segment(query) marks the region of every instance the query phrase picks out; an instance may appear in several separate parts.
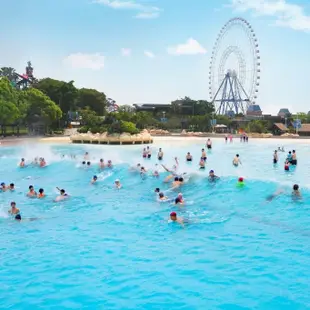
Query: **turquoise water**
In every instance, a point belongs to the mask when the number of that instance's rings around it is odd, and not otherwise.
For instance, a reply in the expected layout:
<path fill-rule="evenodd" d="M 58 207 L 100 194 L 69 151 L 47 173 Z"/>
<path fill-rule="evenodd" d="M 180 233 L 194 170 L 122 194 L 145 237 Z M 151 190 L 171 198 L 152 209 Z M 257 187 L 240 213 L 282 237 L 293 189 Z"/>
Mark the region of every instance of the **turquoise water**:
<path fill-rule="evenodd" d="M 0 149 L 0 181 L 14 182 L 17 188 L 15 192 L 0 193 L 0 251 L 1 255 L 0 282 L 0 309 L 7 309 L 310 309 L 310 215 L 310 183 L 309 146 L 303 142 L 290 141 L 286 142 L 252 140 L 247 145 L 237 141 L 226 145 L 221 139 L 213 141 L 213 150 L 208 153 L 207 168 L 205 172 L 198 171 L 198 160 L 204 140 L 179 140 L 173 141 L 158 140 L 153 146 L 153 159 L 144 161 L 141 156 L 141 146 L 127 146 L 27 145 Z M 158 147 L 162 147 L 164 152 L 164 164 L 171 168 L 175 155 L 180 158 L 180 171 L 188 174 L 191 178 L 180 190 L 188 203 L 182 209 L 168 203 L 158 203 L 153 190 L 157 187 L 167 190 L 170 185 L 162 183 L 166 174 L 162 173 L 159 179 L 151 177 L 142 180 L 138 173 L 130 172 L 128 167 L 140 163 L 152 170 L 157 161 L 155 157 Z M 278 167 L 272 165 L 272 152 L 281 142 L 287 150 L 297 149 L 298 165 L 294 172 L 284 173 L 283 164 L 286 153 L 281 153 Z M 36 156 L 44 156 L 49 165 L 44 169 L 30 167 L 23 169 L 16 167 L 20 158 L 25 157 L 28 161 Z M 16 202 L 25 221 L 18 222 L 7 217 L 7 210 L 12 199 Z M 172 210 L 192 222 L 184 228 L 167 222 L 169 214 Z M 42 186 L 48 196 L 43 200 L 25 198 L 29 185 L 34 185 L 37 191 Z M 107 169 L 100 173 L 97 164 L 100 158 L 111 159 L 115 165 L 111 171 Z M 58 195 L 55 186 L 63 187 L 70 195 L 70 199 L 57 203 L 52 201 Z M 291 199 L 291 186 L 297 182 L 301 188 L 303 198 L 300 202 Z M 78 166 L 85 151 L 89 152 L 94 167 L 83 169 Z M 210 168 L 222 179 L 215 184 L 210 184 L 206 178 Z M 286 192 L 268 204 L 265 198 L 280 188 Z M 243 165 L 237 168 L 232 167 L 232 160 L 236 152 L 240 154 Z M 236 188 L 236 181 L 239 176 L 243 176 L 247 185 L 243 188 Z M 194 163 L 188 164 L 183 160 L 189 150 L 194 156 Z M 61 154 L 75 154 L 79 160 L 61 159 Z M 122 190 L 116 190 L 113 183 L 116 178 L 120 179 L 123 186 Z M 96 173 L 99 177 L 98 184 L 90 185 L 91 178 Z M 168 197 L 175 198 L 178 192 L 167 191 Z M 26 221 L 33 217 L 40 218 L 34 221 Z"/>

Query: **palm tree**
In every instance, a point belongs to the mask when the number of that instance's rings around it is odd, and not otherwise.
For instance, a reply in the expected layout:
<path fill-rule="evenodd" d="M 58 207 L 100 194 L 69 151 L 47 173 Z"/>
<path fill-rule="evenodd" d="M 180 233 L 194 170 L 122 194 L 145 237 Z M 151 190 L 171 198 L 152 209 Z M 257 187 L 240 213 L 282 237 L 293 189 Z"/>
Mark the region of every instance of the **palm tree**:
<path fill-rule="evenodd" d="M 0 70 L 0 77 L 6 77 L 11 81 L 15 80 L 15 78 L 16 70 L 14 68 L 10 67 L 2 67 Z"/>

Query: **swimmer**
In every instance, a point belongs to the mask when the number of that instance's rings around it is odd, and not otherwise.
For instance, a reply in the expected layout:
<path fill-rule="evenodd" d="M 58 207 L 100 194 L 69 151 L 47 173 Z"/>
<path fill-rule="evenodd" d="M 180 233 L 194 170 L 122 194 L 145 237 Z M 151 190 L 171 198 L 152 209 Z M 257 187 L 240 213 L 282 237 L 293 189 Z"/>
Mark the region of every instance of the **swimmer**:
<path fill-rule="evenodd" d="M 164 193 L 160 192 L 159 195 L 159 199 L 160 201 L 164 201 L 168 200 L 168 197 L 165 196 Z"/>
<path fill-rule="evenodd" d="M 34 165 L 38 165 L 39 162 L 38 157 L 35 157 L 33 162 L 31 163 Z"/>
<path fill-rule="evenodd" d="M 60 195 L 56 197 L 55 201 L 57 202 L 58 201 L 63 200 L 69 197 L 69 196 L 64 189 L 61 189 L 58 187 L 55 188 L 59 191 Z"/>
<path fill-rule="evenodd" d="M 183 196 L 180 192 L 175 200 L 175 204 L 178 205 L 183 205 L 184 203 L 184 201 Z"/>
<path fill-rule="evenodd" d="M 189 151 L 186 156 L 186 161 L 188 162 L 192 162 L 192 156 Z"/>
<path fill-rule="evenodd" d="M 199 162 L 199 168 L 200 170 L 204 170 L 205 168 L 205 160 L 202 156 Z"/>
<path fill-rule="evenodd" d="M 113 161 L 109 160 L 108 161 L 107 167 L 109 168 L 113 168 L 112 162 Z"/>
<path fill-rule="evenodd" d="M 180 182 L 178 177 L 175 177 L 173 182 L 172 183 L 172 187 L 175 188 L 179 187 L 180 186 Z"/>
<path fill-rule="evenodd" d="M 290 169 L 290 165 L 291 165 L 289 161 L 287 160 L 286 160 L 284 165 L 284 169 L 285 171 L 289 171 Z"/>
<path fill-rule="evenodd" d="M 45 197 L 44 189 L 42 188 L 40 188 L 38 192 L 39 192 L 37 196 L 37 198 L 39 198 L 40 199 Z"/>
<path fill-rule="evenodd" d="M 156 193 L 160 193 L 160 188 L 155 188 L 154 192 Z"/>
<path fill-rule="evenodd" d="M 91 180 L 91 184 L 93 184 L 97 182 L 98 178 L 95 174 Z"/>
<path fill-rule="evenodd" d="M 162 148 L 159 148 L 158 154 L 157 156 L 158 160 L 161 160 L 159 161 L 163 160 L 163 156 L 164 154 L 162 150 Z"/>
<path fill-rule="evenodd" d="M 7 190 L 8 188 L 4 182 L 3 181 L 0 185 L 0 191 L 4 191 L 3 192 Z"/>
<path fill-rule="evenodd" d="M 158 179 L 159 175 L 159 174 L 158 170 L 155 170 L 153 173 L 153 177 L 157 177 Z"/>
<path fill-rule="evenodd" d="M 85 152 L 84 157 L 83 157 L 85 161 L 89 160 L 89 153 L 87 152 Z"/>
<path fill-rule="evenodd" d="M 145 158 L 147 158 L 147 153 L 146 148 L 144 148 L 142 153 L 142 157 Z"/>
<path fill-rule="evenodd" d="M 299 185 L 295 184 L 293 186 L 292 197 L 295 198 L 301 198 L 301 193 L 299 189 Z"/>
<path fill-rule="evenodd" d="M 236 154 L 236 155 L 233 160 L 233 162 L 232 162 L 235 167 L 239 166 L 239 164 L 242 164 L 240 158 L 239 159 L 239 154 Z"/>
<path fill-rule="evenodd" d="M 177 176 L 177 172 L 179 165 L 179 163 L 177 157 L 175 157 L 175 161 L 176 163 L 177 164 L 173 165 L 172 169 L 168 169 L 166 166 L 162 165 L 162 166 L 166 171 L 172 173 L 166 177 L 164 181 L 166 183 L 170 181 L 174 176 Z"/>
<path fill-rule="evenodd" d="M 29 187 L 29 193 L 28 191 L 27 196 L 31 198 L 35 198 L 37 195 L 37 193 L 36 193 L 34 188 L 31 184 Z"/>
<path fill-rule="evenodd" d="M 228 136 L 226 135 L 225 135 L 225 142 L 226 144 L 228 140 Z"/>
<path fill-rule="evenodd" d="M 100 159 L 99 163 L 99 167 L 100 169 L 104 169 L 105 166 L 104 161 L 103 159 Z"/>
<path fill-rule="evenodd" d="M 41 168 L 46 166 L 46 162 L 44 158 L 41 158 L 40 160 L 40 164 L 39 165 Z"/>
<path fill-rule="evenodd" d="M 120 189 L 122 187 L 119 179 L 116 179 L 115 181 L 115 185 L 116 189 Z"/>
<path fill-rule="evenodd" d="M 183 218 L 179 217 L 178 217 L 176 212 L 171 212 L 170 215 L 170 221 L 173 222 L 180 224 L 183 228 L 184 226 L 184 222 Z"/>
<path fill-rule="evenodd" d="M 83 168 L 84 167 L 86 166 L 86 162 L 84 160 L 82 163 Z"/>
<path fill-rule="evenodd" d="M 7 212 L 10 214 L 15 217 L 14 218 L 14 219 L 19 220 L 21 220 L 20 210 L 16 207 L 16 203 L 14 201 L 12 202 L 11 203 L 11 209 Z"/>
<path fill-rule="evenodd" d="M 219 177 L 215 175 L 214 170 L 210 170 L 209 172 L 209 176 L 208 178 L 209 182 L 215 182 L 215 181 L 220 179 Z"/>
<path fill-rule="evenodd" d="M 9 184 L 8 188 L 10 191 L 15 191 L 15 187 L 14 183 L 10 183 L 10 186 Z"/>
<path fill-rule="evenodd" d="M 237 186 L 240 187 L 244 187 L 245 183 L 244 182 L 244 178 L 243 177 L 239 177 L 238 179 Z"/>
<path fill-rule="evenodd" d="M 209 137 L 206 143 L 207 150 L 208 148 L 209 150 L 212 149 L 212 142 L 210 138 Z"/>
<path fill-rule="evenodd" d="M 21 159 L 19 166 L 20 167 L 22 168 L 25 167 L 25 160 L 26 159 L 22 158 Z"/>
<path fill-rule="evenodd" d="M 89 161 L 87 161 L 87 166 L 90 167 L 91 166 L 91 162 Z"/>
<path fill-rule="evenodd" d="M 205 162 L 207 160 L 207 156 L 205 150 L 206 149 L 202 149 L 201 159 L 202 158 Z"/>
<path fill-rule="evenodd" d="M 275 150 L 273 156 L 273 163 L 276 164 L 277 164 L 278 160 L 278 155 L 277 150 Z"/>
<path fill-rule="evenodd" d="M 147 158 L 150 159 L 151 159 L 151 150 L 149 146 L 148 145 L 146 150 L 147 152 Z"/>
<path fill-rule="evenodd" d="M 286 160 L 291 164 L 292 160 L 292 153 L 290 150 L 287 156 Z"/>
<path fill-rule="evenodd" d="M 294 149 L 292 152 L 292 157 L 291 164 L 295 166 L 297 165 L 297 157 L 296 152 Z"/>
<path fill-rule="evenodd" d="M 283 148 L 278 147 L 278 151 L 285 152 L 285 150 L 283 146 L 281 147 Z"/>

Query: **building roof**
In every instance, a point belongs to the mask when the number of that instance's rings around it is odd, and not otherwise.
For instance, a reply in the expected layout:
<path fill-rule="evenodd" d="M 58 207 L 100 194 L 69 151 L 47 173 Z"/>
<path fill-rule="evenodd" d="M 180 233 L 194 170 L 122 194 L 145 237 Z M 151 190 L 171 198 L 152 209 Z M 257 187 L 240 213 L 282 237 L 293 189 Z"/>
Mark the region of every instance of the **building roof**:
<path fill-rule="evenodd" d="M 302 124 L 300 129 L 297 130 L 300 132 L 310 132 L 310 124 L 308 123 L 304 123 L 306 124 Z"/>
<path fill-rule="evenodd" d="M 284 124 L 280 123 L 274 123 L 274 124 L 279 130 L 284 131 L 288 131 L 288 129 Z"/>
<path fill-rule="evenodd" d="M 259 105 L 253 104 L 249 106 L 247 112 L 261 112 L 261 109 Z"/>
<path fill-rule="evenodd" d="M 290 109 L 285 108 L 281 108 L 278 113 L 290 113 L 289 110 Z"/>

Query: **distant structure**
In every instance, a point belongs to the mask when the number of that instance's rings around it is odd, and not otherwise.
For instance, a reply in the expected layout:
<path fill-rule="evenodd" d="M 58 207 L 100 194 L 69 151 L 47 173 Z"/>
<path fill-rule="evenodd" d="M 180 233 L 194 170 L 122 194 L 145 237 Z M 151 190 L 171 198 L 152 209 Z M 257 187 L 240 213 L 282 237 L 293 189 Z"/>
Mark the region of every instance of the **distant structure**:
<path fill-rule="evenodd" d="M 144 111 L 145 112 L 157 112 L 170 111 L 172 107 L 171 104 L 167 104 L 151 103 L 142 103 L 138 104 L 136 103 L 132 105 L 135 107 L 136 111 L 140 112 Z"/>
<path fill-rule="evenodd" d="M 278 113 L 277 115 L 282 118 L 285 118 L 290 116 L 291 114 L 289 110 L 290 109 L 285 108 L 281 108 Z"/>
<path fill-rule="evenodd" d="M 261 117 L 262 115 L 262 111 L 259 105 L 255 104 L 253 104 L 249 106 L 247 111 L 246 114 L 246 115 L 250 116 L 254 116 Z"/>
<path fill-rule="evenodd" d="M 241 113 L 245 115 L 250 105 L 255 105 L 258 93 L 258 89 L 260 84 L 260 53 L 258 41 L 254 30 L 249 22 L 242 18 L 239 17 L 231 19 L 221 28 L 212 51 L 209 70 L 209 95 L 211 100 L 215 106 L 217 114 L 226 115 L 230 117 Z M 237 59 L 235 67 L 230 61 L 232 57 Z M 250 113 L 259 113 L 256 109 L 250 108 Z M 242 32 L 237 34 L 233 33 L 237 30 Z M 231 38 L 232 44 L 227 40 Z M 238 40 L 238 45 L 235 44 Z"/>
<path fill-rule="evenodd" d="M 11 81 L 12 86 L 18 89 L 26 89 L 30 87 L 34 82 L 36 80 L 33 74 L 33 72 L 34 70 L 30 61 L 28 61 L 25 70 L 26 73 L 24 74 L 14 73 L 12 78 Z"/>

